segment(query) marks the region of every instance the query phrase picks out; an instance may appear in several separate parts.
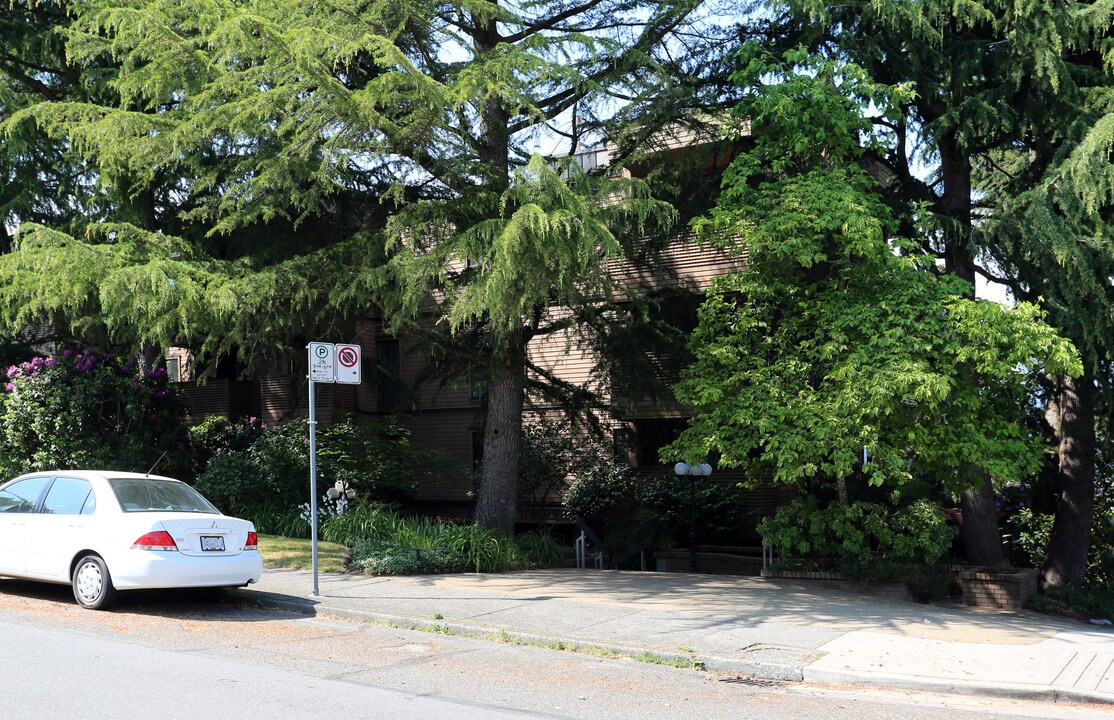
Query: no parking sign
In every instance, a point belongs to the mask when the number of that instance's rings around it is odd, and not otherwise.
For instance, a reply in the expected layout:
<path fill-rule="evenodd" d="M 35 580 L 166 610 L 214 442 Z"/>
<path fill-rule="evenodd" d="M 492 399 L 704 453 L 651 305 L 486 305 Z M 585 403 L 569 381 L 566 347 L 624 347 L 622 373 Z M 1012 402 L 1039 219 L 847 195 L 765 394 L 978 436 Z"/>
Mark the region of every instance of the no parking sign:
<path fill-rule="evenodd" d="M 336 366 L 336 382 L 344 384 L 361 384 L 361 346 L 357 344 L 337 344 L 335 348 Z"/>
<path fill-rule="evenodd" d="M 309 378 L 311 382 L 321 383 L 361 384 L 361 346 L 357 344 L 336 344 L 315 342 L 309 344 Z"/>

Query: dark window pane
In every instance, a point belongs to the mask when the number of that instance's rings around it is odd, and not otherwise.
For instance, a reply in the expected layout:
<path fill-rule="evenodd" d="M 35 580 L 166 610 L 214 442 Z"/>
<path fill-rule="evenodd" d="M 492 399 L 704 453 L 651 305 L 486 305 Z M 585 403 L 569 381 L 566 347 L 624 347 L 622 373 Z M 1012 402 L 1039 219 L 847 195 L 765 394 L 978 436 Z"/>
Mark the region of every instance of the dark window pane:
<path fill-rule="evenodd" d="M 379 366 L 377 376 L 377 400 L 379 412 L 390 412 L 396 410 L 400 404 L 401 388 L 399 375 L 400 369 L 400 348 L 398 339 L 383 339 L 376 342 L 377 356 Z"/>

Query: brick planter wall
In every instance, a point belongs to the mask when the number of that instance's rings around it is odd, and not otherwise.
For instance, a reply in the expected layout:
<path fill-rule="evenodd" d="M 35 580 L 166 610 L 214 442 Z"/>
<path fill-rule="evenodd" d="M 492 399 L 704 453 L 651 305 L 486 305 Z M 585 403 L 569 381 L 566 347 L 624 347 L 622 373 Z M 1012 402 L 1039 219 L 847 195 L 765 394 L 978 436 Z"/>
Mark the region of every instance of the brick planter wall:
<path fill-rule="evenodd" d="M 1034 569 L 1024 569 L 1011 573 L 993 573 L 978 569 L 968 569 L 957 572 L 956 581 L 962 589 L 964 605 L 1009 610 L 1020 610 L 1028 599 L 1038 592 L 1038 571 Z"/>
<path fill-rule="evenodd" d="M 726 553 L 704 552 L 697 552 L 697 573 L 754 576 L 759 576 L 762 564 L 761 557 Z M 656 551 L 654 555 L 657 572 L 690 572 L 690 555 L 687 549 Z"/>
<path fill-rule="evenodd" d="M 847 579 L 838 573 L 822 571 L 790 570 L 776 570 L 766 569 L 761 571 L 761 577 L 773 580 L 778 580 L 842 591 L 864 593 L 874 596 L 912 602 L 916 602 L 915 596 L 906 584 L 897 582 L 878 582 L 864 583 Z"/>

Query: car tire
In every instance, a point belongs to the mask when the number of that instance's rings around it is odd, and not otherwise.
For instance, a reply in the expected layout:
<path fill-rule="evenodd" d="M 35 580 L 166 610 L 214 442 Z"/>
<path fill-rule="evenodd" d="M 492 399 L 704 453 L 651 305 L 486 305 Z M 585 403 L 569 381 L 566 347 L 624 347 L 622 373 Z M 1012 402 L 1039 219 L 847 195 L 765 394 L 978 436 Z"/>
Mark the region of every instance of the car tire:
<path fill-rule="evenodd" d="M 72 576 L 73 593 L 77 602 L 81 607 L 89 609 L 103 609 L 112 603 L 118 593 L 113 586 L 108 569 L 102 558 L 96 555 L 91 554 L 82 557 L 76 564 Z"/>

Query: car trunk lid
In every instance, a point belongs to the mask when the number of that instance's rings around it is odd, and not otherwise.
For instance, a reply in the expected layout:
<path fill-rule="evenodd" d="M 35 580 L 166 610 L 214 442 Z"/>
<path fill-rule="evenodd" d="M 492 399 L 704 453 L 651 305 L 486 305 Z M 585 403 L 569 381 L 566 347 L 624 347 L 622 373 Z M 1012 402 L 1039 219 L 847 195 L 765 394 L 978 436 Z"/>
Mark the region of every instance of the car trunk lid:
<path fill-rule="evenodd" d="M 222 516 L 202 515 L 186 517 L 165 517 L 160 519 L 161 526 L 171 535 L 181 554 L 192 556 L 219 556 L 238 555 L 243 551 L 248 538 L 248 532 L 253 528 L 249 522 Z"/>

